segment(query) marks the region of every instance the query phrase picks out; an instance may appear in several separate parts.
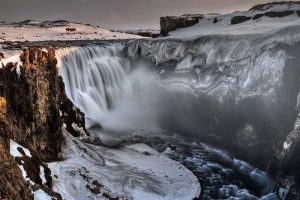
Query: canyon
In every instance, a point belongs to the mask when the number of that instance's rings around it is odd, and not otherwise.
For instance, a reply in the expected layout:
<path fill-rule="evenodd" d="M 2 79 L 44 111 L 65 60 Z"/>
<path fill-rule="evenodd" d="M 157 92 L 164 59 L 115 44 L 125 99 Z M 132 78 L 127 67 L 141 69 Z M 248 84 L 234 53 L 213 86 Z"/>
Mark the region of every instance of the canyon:
<path fill-rule="evenodd" d="M 152 39 L 118 33 L 108 32 L 107 40 L 99 40 L 84 36 L 82 40 L 65 40 L 61 37 L 56 41 L 34 39 L 29 37 L 1 43 L 0 96 L 0 199 L 108 199 L 112 200 L 131 199 L 153 200 L 158 199 L 259 199 L 263 200 L 298 199 L 300 194 L 299 119 L 300 81 L 300 32 L 299 3 L 287 2 L 262 4 L 245 11 L 222 15 L 195 15 L 192 22 L 183 21 L 193 17 L 189 15 L 173 18 L 170 27 L 162 28 L 163 37 Z M 28 20 L 18 24 L 3 25 L 0 29 L 9 26 L 9 30 L 26 26 L 25 32 L 32 28 L 54 31 L 58 27 L 60 31 L 70 32 L 66 28 L 73 28 L 70 38 L 83 31 L 83 25 L 61 21 L 37 23 Z M 87 26 L 104 34 L 99 28 Z M 165 27 L 169 18 L 164 18 Z"/>

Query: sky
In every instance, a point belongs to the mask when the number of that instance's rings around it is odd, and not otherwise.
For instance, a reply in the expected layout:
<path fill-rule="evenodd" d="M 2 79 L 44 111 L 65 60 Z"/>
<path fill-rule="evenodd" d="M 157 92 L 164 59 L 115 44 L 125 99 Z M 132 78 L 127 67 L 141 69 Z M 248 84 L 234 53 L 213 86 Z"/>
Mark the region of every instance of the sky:
<path fill-rule="evenodd" d="M 30 19 L 39 21 L 54 20 L 62 19 L 77 22 L 87 23 L 100 26 L 102 28 L 118 30 L 123 29 L 121 30 L 153 28 L 159 29 L 159 20 L 161 16 L 173 15 L 192 14 L 221 13 L 228 13 L 243 10 L 247 10 L 254 5 L 261 3 L 270 2 L 270 0 L 0 0 L 0 21 L 11 22 L 15 22 Z"/>

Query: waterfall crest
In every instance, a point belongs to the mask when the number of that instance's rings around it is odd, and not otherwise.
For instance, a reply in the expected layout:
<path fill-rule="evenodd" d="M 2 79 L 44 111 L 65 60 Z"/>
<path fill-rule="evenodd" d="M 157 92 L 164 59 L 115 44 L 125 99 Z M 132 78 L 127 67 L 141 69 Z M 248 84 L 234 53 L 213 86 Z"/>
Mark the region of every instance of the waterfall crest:
<path fill-rule="evenodd" d="M 61 71 L 60 71 L 66 86 L 66 92 L 73 102 L 88 115 L 95 111 L 94 109 L 99 109 L 103 112 L 107 112 L 115 101 L 118 101 L 122 91 L 120 85 L 126 75 L 126 67 L 129 67 L 128 62 L 117 55 L 119 53 L 117 49 L 105 47 L 98 48 L 90 47 L 85 48 L 67 49 L 61 50 L 57 52 L 59 58 L 60 58 Z M 89 105 L 94 105 L 93 110 Z"/>

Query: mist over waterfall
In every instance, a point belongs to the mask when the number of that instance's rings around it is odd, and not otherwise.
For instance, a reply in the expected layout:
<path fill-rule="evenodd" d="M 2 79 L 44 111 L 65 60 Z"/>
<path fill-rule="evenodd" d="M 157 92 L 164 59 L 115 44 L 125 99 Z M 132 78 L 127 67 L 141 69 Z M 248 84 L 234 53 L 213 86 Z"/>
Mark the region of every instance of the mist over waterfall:
<path fill-rule="evenodd" d="M 124 56 L 123 45 L 112 45 L 114 46 L 93 47 L 89 47 L 74 49 L 66 49 L 58 51 L 58 54 L 61 58 L 61 75 L 65 83 L 67 94 L 72 100 L 86 115 L 87 128 L 93 129 L 102 128 L 102 134 L 109 130 L 109 137 L 119 137 L 130 131 L 146 130 L 159 131 L 156 126 L 162 98 L 159 98 L 163 95 L 167 98 L 166 90 L 160 82 L 157 75 L 149 70 L 147 64 L 140 62 L 135 66 L 131 66 L 130 60 Z"/>

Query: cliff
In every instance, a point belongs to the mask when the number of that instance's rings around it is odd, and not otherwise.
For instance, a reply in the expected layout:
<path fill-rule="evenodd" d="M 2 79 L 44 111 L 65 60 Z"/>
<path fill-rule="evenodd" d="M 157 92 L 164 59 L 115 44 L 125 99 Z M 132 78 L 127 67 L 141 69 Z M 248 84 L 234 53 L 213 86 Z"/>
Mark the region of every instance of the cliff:
<path fill-rule="evenodd" d="M 0 105 L 1 109 L 0 120 L 0 161 L 1 165 L 0 170 L 0 198 L 19 199 L 32 199 L 31 191 L 36 191 L 39 187 L 59 200 L 60 196 L 51 192 L 52 182 L 49 169 L 46 162 L 58 160 L 62 159 L 60 153 L 63 147 L 64 141 L 63 131 L 64 127 L 75 136 L 82 134 L 73 128 L 72 123 L 84 128 L 84 115 L 71 102 L 65 95 L 63 81 L 59 75 L 56 65 L 55 51 L 52 49 L 42 50 L 38 48 L 30 48 L 24 50 L 21 56 L 22 66 L 17 66 L 17 64 L 10 63 L 0 69 Z M 14 157 L 10 156 L 11 140 L 30 150 L 32 156 Z M 21 166 L 26 171 L 28 180 L 22 179 Z M 42 181 L 40 175 L 41 168 L 44 168 L 45 177 L 46 181 Z M 22 153 L 22 150 L 18 148 L 18 152 Z"/>
<path fill-rule="evenodd" d="M 169 32 L 173 31 L 179 28 L 183 28 L 187 27 L 192 26 L 198 23 L 201 18 L 202 20 L 203 16 L 201 15 L 185 15 L 177 17 L 175 16 L 171 16 L 161 17 L 160 20 L 161 33 L 163 36 L 167 36 Z"/>
<path fill-rule="evenodd" d="M 300 8 L 299 2 L 292 1 L 290 2 L 274 2 L 258 5 L 246 11 L 239 11 L 222 15 L 216 14 L 192 15 L 186 15 L 175 17 L 161 17 L 161 35 L 180 39 L 187 38 L 198 38 L 205 35 L 225 35 L 232 34 L 236 35 L 249 34 L 254 34 L 279 31 L 279 30 L 288 26 L 295 26 L 299 24 Z"/>

